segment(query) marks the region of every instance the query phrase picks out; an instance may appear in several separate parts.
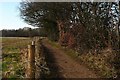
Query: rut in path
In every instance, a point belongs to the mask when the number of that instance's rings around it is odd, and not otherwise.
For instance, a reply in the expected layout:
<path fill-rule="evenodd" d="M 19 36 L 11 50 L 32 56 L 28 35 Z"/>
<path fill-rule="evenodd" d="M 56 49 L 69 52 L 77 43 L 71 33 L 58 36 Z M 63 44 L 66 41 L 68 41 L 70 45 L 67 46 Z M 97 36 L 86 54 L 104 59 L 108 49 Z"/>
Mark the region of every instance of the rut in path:
<path fill-rule="evenodd" d="M 49 66 L 52 73 L 51 77 L 54 78 L 97 78 L 96 74 L 92 71 L 91 71 L 86 67 L 70 58 L 69 56 L 64 53 L 65 52 L 57 48 L 52 47 L 51 45 L 45 42 L 43 42 L 44 50 L 45 48 L 45 54 L 48 56 L 46 56 L 48 64 L 48 66 Z"/>

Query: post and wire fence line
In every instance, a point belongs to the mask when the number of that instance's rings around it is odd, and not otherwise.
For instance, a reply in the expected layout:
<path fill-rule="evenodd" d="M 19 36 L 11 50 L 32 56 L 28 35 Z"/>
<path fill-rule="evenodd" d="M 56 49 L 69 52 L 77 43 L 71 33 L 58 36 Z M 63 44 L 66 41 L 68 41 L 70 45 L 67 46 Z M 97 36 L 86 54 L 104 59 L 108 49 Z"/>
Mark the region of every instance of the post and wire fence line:
<path fill-rule="evenodd" d="M 31 45 L 28 45 L 28 61 L 27 68 L 26 77 L 31 78 L 35 78 L 35 40 L 34 42 L 33 40 Z"/>
<path fill-rule="evenodd" d="M 38 78 L 42 78 L 42 76 L 48 74 L 49 72 L 50 74 L 49 69 L 46 63 L 44 54 L 44 50 L 41 40 L 42 42 L 41 38 L 35 38 L 35 40 L 34 38 L 32 42 L 29 46 L 28 44 L 28 52 L 27 56 L 26 60 L 27 58 L 27 63 L 25 75 L 25 78 L 33 79 Z M 46 69 L 48 70 L 43 70 Z"/>

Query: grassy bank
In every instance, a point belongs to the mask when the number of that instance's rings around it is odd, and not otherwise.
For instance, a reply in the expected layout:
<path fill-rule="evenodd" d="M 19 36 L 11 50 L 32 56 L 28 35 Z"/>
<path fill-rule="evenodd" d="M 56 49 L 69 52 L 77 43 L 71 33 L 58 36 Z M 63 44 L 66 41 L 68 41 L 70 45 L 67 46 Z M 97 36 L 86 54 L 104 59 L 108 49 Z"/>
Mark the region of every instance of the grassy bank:
<path fill-rule="evenodd" d="M 22 37 L 21 38 L 19 37 L 5 37 L 3 38 L 2 39 L 2 76 L 5 78 L 23 78 L 24 76 L 24 66 L 22 65 L 21 58 L 21 50 L 27 48 L 27 45 L 31 43 L 31 39 Z"/>
<path fill-rule="evenodd" d="M 82 54 L 78 53 L 75 51 L 71 49 L 66 48 L 61 46 L 56 42 L 53 42 L 48 40 L 47 42 L 56 48 L 58 48 L 64 51 L 65 51 L 65 53 L 71 57 L 73 59 L 87 66 L 88 66 L 88 68 L 96 72 L 97 72 L 98 75 L 102 78 L 116 78 L 118 76 L 117 73 L 118 69 L 117 71 L 113 65 L 113 64 L 115 57 L 115 53 L 110 51 L 111 50 L 105 50 L 103 51 L 99 54 L 90 53 L 86 53 Z"/>

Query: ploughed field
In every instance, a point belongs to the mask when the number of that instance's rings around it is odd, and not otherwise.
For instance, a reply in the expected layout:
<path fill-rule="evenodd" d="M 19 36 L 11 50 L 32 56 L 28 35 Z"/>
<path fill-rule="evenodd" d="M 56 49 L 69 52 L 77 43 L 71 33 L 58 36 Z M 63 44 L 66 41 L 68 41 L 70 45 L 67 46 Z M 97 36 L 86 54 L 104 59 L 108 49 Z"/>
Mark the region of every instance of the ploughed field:
<path fill-rule="evenodd" d="M 22 65 L 24 64 L 21 59 L 22 58 L 21 51 L 26 48 L 27 48 L 27 45 L 31 43 L 31 39 L 30 38 L 18 37 L 2 37 L 1 39 L 2 41 L 1 40 L 2 47 L 1 45 L 2 53 L 1 63 L 0 61 L 1 65 L 2 63 L 2 68 L 0 68 L 1 71 L 2 69 L 2 77 L 5 78 L 24 78 L 25 74 L 25 67 Z"/>

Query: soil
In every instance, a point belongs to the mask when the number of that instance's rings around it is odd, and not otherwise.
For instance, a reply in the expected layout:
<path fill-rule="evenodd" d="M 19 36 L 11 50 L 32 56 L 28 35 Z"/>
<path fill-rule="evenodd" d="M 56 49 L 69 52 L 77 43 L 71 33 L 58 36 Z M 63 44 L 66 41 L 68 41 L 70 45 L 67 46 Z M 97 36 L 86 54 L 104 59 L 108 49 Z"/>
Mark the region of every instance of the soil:
<path fill-rule="evenodd" d="M 65 52 L 60 49 L 56 48 L 52 46 L 48 43 L 44 41 L 43 40 L 43 45 L 45 49 L 45 54 L 47 59 L 48 65 L 50 68 L 51 73 L 52 73 L 51 77 L 54 78 L 98 78 L 98 76 L 94 73 L 96 72 L 92 71 L 89 69 L 84 65 L 79 62 L 77 62 L 74 60 L 69 56 L 65 54 Z"/>

